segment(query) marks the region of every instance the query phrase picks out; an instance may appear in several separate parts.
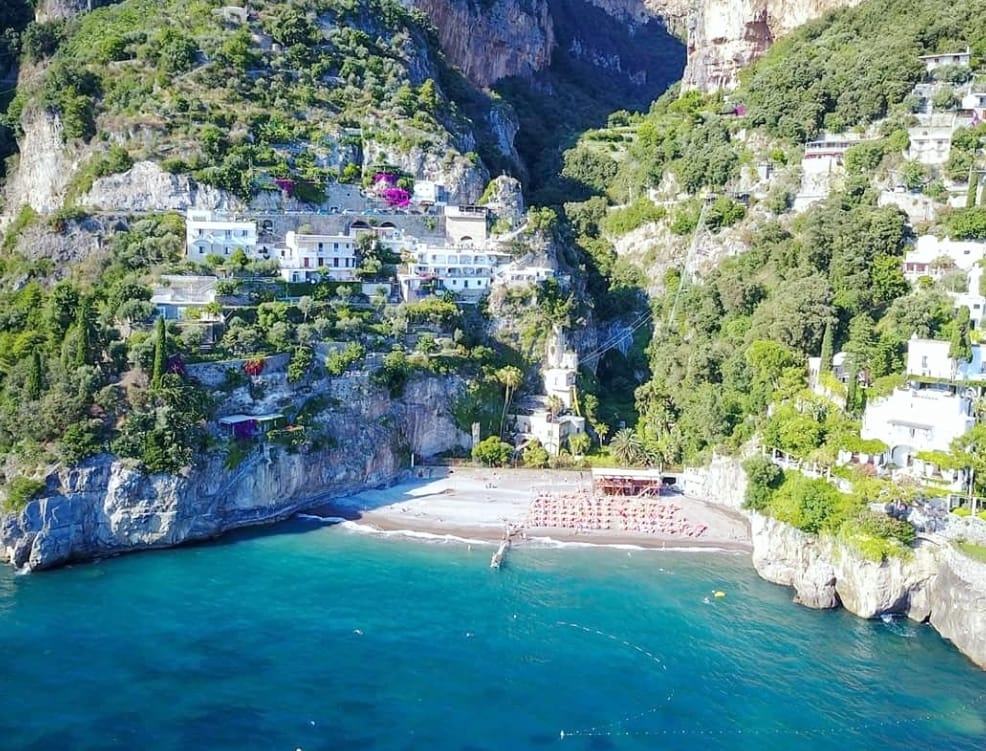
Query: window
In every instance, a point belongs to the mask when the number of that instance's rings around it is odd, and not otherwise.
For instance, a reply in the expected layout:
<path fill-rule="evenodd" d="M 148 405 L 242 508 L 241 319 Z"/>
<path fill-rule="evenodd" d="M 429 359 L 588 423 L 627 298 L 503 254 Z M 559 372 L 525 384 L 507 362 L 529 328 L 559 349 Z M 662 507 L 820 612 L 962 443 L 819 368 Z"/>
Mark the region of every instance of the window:
<path fill-rule="evenodd" d="M 324 261 L 325 259 L 321 257 L 320 256 L 317 260 L 317 266 L 319 267 L 323 267 L 324 265 Z"/>
<path fill-rule="evenodd" d="M 303 258 L 303 267 L 305 268 L 309 268 L 310 263 L 310 259 L 307 256 Z"/>
<path fill-rule="evenodd" d="M 921 359 L 921 367 L 923 368 L 927 368 L 928 366 L 928 359 L 927 355 L 923 355 Z"/>
<path fill-rule="evenodd" d="M 334 242 L 333 245 L 333 249 L 334 251 L 338 251 L 339 249 L 339 244 L 338 242 Z"/>
<path fill-rule="evenodd" d="M 338 268 L 339 266 L 339 259 L 337 258 L 333 258 L 333 267 Z"/>

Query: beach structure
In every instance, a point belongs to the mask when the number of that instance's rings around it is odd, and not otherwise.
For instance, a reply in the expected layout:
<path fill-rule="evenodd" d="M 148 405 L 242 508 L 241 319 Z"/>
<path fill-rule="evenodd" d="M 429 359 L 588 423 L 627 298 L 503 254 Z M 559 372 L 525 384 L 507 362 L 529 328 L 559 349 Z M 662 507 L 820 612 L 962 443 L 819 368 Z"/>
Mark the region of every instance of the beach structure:
<path fill-rule="evenodd" d="M 592 470 L 592 488 L 594 494 L 605 496 L 638 497 L 643 496 L 660 496 L 664 483 L 664 474 L 661 470 L 645 469 L 594 468 Z"/>
<path fill-rule="evenodd" d="M 240 221 L 230 216 L 210 211 L 189 209 L 186 214 L 186 255 L 191 261 L 202 262 L 209 256 L 216 256 L 227 259 L 237 250 L 243 250 L 249 258 L 266 256 L 269 252 L 266 247 L 258 247 L 258 237 L 256 221 Z"/>

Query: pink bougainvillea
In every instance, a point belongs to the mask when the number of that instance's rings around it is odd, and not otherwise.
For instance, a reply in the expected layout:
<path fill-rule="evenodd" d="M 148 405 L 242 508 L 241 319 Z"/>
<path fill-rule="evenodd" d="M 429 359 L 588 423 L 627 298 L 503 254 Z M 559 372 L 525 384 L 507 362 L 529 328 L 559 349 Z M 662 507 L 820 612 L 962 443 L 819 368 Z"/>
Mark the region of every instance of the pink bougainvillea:
<path fill-rule="evenodd" d="M 402 208 L 410 205 L 410 195 L 408 191 L 403 189 L 394 187 L 395 188 L 387 188 L 379 192 L 380 197 L 384 199 L 389 206 Z"/>

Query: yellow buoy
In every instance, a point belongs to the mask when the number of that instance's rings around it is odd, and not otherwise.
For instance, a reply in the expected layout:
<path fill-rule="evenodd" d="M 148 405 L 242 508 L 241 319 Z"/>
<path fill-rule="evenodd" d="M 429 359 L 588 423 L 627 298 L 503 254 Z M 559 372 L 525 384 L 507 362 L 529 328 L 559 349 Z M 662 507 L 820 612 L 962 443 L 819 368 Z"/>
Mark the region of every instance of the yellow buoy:
<path fill-rule="evenodd" d="M 726 595 L 725 591 L 717 590 L 713 593 L 715 598 L 724 598 Z"/>

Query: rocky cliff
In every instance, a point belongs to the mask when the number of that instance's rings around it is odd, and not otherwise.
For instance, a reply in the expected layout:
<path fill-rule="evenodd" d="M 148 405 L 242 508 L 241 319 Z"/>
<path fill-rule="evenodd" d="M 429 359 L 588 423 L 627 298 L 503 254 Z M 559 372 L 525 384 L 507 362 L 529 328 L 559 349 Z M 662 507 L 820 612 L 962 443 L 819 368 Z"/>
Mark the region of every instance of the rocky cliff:
<path fill-rule="evenodd" d="M 859 4 L 863 0 L 694 0 L 687 28 L 688 61 L 683 79 L 683 88 L 707 91 L 735 87 L 739 70 L 762 55 L 775 39 L 808 21 L 835 9 Z"/>
<path fill-rule="evenodd" d="M 423 378 L 409 383 L 402 399 L 392 400 L 362 376 L 334 379 L 323 390 L 337 406 L 326 410 L 321 416 L 336 447 L 293 453 L 283 446 L 267 445 L 251 454 L 236 469 L 227 470 L 225 452 L 210 453 L 184 475 L 146 475 L 127 462 L 100 455 L 74 468 L 60 470 L 47 477 L 47 491 L 19 514 L 0 518 L 0 558 L 31 569 L 49 568 L 69 562 L 136 550 L 170 546 L 215 536 L 234 528 L 277 520 L 326 499 L 393 482 L 406 467 L 410 452 L 428 456 L 463 444 L 468 438 L 457 429 L 449 413 L 460 384 L 455 379 Z M 225 406 L 242 406 L 234 395 Z"/>
<path fill-rule="evenodd" d="M 978 665 L 986 668 L 986 565 L 976 563 L 958 553 L 950 545 L 920 539 L 911 558 L 887 560 L 879 564 L 863 559 L 858 553 L 831 538 L 806 534 L 786 524 L 758 514 L 752 514 L 753 563 L 759 575 L 768 581 L 795 588 L 797 602 L 811 608 L 829 608 L 841 605 L 859 617 L 872 618 L 887 614 L 900 614 L 921 622 L 927 621 Z"/>

